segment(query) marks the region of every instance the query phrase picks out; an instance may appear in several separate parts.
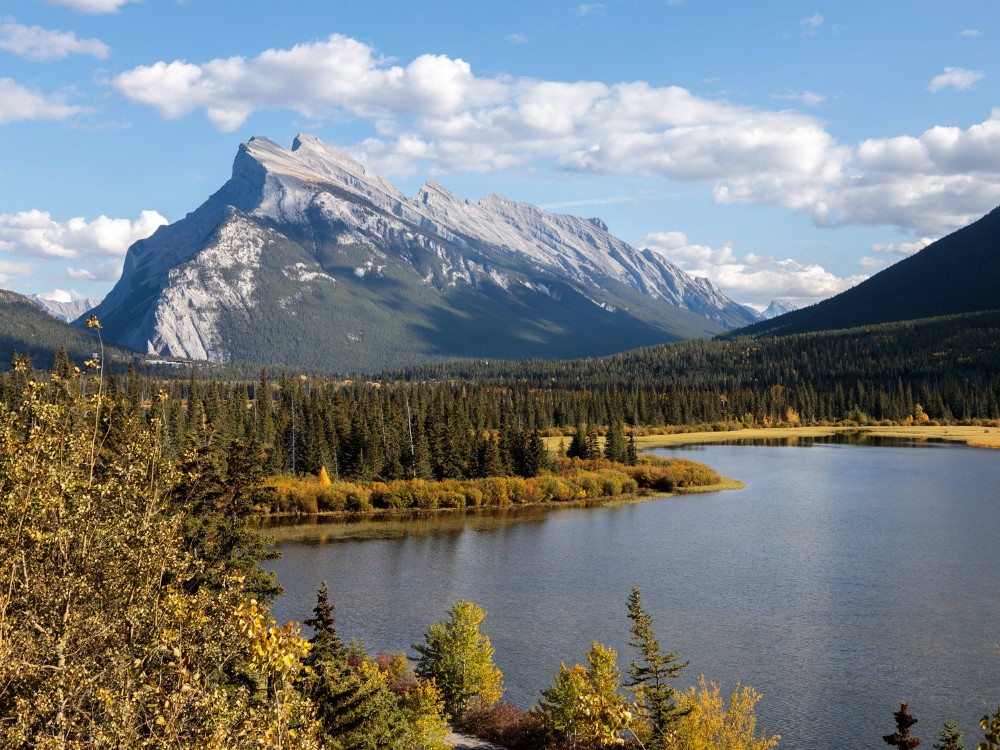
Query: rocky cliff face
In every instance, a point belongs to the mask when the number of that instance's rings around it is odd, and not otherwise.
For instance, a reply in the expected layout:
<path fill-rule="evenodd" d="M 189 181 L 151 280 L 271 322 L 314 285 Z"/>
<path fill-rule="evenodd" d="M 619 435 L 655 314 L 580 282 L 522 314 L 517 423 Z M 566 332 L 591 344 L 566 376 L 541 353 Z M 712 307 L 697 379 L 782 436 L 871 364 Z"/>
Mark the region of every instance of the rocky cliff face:
<path fill-rule="evenodd" d="M 581 356 L 721 331 L 759 320 L 757 313 L 730 300 L 706 279 L 693 279 L 654 252 L 637 250 L 609 233 L 602 221 L 562 215 L 493 195 L 478 202 L 459 199 L 435 182 L 427 182 L 414 197 L 407 197 L 385 179 L 312 137 L 298 136 L 289 151 L 262 137 L 239 146 L 231 179 L 194 212 L 129 248 L 121 280 L 96 310 L 110 339 L 143 351 L 217 361 L 240 359 L 342 370 L 367 370 L 442 357 Z"/>

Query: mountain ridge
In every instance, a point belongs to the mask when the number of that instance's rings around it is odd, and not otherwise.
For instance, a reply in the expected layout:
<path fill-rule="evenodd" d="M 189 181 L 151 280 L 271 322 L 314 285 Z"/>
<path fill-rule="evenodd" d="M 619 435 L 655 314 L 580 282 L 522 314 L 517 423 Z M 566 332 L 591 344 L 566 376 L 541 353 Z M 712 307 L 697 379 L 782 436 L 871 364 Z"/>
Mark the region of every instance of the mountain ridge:
<path fill-rule="evenodd" d="M 460 356 L 556 356 L 597 354 L 646 344 L 712 334 L 759 319 L 759 314 L 730 300 L 706 279 L 692 279 L 655 252 L 637 249 L 610 234 L 602 221 L 559 214 L 493 194 L 479 201 L 462 200 L 431 179 L 412 198 L 359 163 L 310 136 L 299 135 L 289 151 L 266 138 L 254 137 L 238 148 L 230 180 L 190 214 L 129 248 L 120 280 L 96 310 L 109 338 L 139 351 L 217 361 L 245 359 L 353 370 Z"/>

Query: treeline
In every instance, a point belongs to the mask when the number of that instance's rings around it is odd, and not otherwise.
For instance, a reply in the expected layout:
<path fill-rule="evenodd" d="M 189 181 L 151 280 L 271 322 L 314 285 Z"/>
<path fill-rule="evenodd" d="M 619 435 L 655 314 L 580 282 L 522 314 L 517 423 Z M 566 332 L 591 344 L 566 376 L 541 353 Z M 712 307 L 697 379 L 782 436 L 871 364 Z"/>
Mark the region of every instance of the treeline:
<path fill-rule="evenodd" d="M 212 379 L 212 370 L 191 370 L 185 378 L 163 379 L 130 368 L 107 376 L 104 387 L 117 419 L 130 415 L 156 429 L 167 456 L 177 458 L 205 434 L 224 446 L 238 439 L 259 447 L 266 474 L 315 475 L 323 468 L 335 480 L 392 482 L 406 479 L 461 480 L 499 476 L 537 476 L 547 461 L 540 437 L 564 434 L 569 455 L 583 456 L 600 433 L 607 435 L 617 461 L 628 463 L 629 438 L 646 430 L 670 425 L 710 429 L 821 424 L 994 423 L 1000 419 L 1000 313 L 983 313 L 861 329 L 760 340 L 695 341 L 649 348 L 605 358 L 551 362 L 472 362 L 422 367 L 390 373 L 379 381 L 260 371 L 255 379 Z M 15 406 L 31 363 L 16 357 L 20 365 L 0 377 L 0 399 Z M 50 372 L 67 381 L 82 364 L 59 351 Z"/>

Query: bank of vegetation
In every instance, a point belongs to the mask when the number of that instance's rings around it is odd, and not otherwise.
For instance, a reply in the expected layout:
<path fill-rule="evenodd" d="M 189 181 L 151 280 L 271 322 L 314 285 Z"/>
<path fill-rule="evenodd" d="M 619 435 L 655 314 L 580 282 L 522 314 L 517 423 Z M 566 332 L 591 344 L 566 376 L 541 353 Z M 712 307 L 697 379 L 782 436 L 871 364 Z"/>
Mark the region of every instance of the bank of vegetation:
<path fill-rule="evenodd" d="M 633 466 L 602 458 L 588 459 L 562 457 L 546 461 L 538 474 L 530 477 L 512 476 L 489 476 L 481 478 L 431 480 L 421 479 L 364 482 L 332 481 L 323 467 L 317 476 L 294 477 L 286 475 L 269 478 L 266 484 L 275 490 L 266 510 L 271 514 L 365 513 L 380 510 L 424 510 L 504 507 L 618 498 L 640 494 L 671 493 L 699 488 L 723 486 L 723 478 L 705 464 L 684 459 L 667 459 L 642 455 Z"/>
<path fill-rule="evenodd" d="M 273 553 L 251 523 L 273 492 L 265 483 L 271 460 L 306 455 L 301 421 L 314 395 L 298 379 L 285 381 L 284 402 L 269 386 L 267 401 L 227 399 L 247 386 L 210 384 L 205 397 L 194 382 L 183 400 L 158 392 L 149 400 L 141 393 L 148 383 L 132 373 L 121 381 L 105 378 L 98 359 L 79 368 L 59 357 L 53 374 L 40 379 L 21 359 L 3 379 L 0 405 L 0 748 L 296 748 L 433 750 L 443 747 L 447 718 L 516 747 L 591 750 L 616 746 L 693 750 L 764 750 L 776 742 L 755 728 L 753 691 L 737 691 L 728 702 L 710 682 L 685 691 L 674 687 L 681 666 L 674 654 L 661 651 L 636 590 L 627 603 L 637 657 L 624 678 L 612 650 L 593 643 L 584 665 L 560 666 L 537 707 L 525 712 L 502 702 L 502 676 L 491 664 L 492 649 L 477 628 L 483 616 L 474 604 L 458 602 L 443 622 L 429 627 L 413 670 L 403 654 L 371 654 L 360 644 L 339 639 L 325 588 L 305 624 L 275 622 L 268 609 L 281 586 L 260 564 Z M 575 429 L 563 467 L 569 472 L 621 474 L 623 483 L 648 470 L 650 482 L 678 480 L 677 465 L 633 464 L 619 423 L 607 439 L 626 460 L 595 464 L 593 430 Z M 508 421 L 506 429 L 471 434 L 491 457 L 506 440 L 511 467 L 536 435 Z M 391 406 L 412 416 L 407 393 L 370 388 L 366 408 Z M 325 387 L 315 390 L 350 412 L 360 402 Z M 988 747 L 995 747 L 1000 709 L 984 723 Z M 286 404 L 292 439 L 287 443 L 274 421 Z M 356 482 L 375 465 L 365 460 L 354 464 Z M 388 418 L 373 444 L 389 445 Z M 426 413 L 437 414 L 430 389 L 423 394 Z M 260 426 L 271 432 L 273 442 L 261 441 Z"/>

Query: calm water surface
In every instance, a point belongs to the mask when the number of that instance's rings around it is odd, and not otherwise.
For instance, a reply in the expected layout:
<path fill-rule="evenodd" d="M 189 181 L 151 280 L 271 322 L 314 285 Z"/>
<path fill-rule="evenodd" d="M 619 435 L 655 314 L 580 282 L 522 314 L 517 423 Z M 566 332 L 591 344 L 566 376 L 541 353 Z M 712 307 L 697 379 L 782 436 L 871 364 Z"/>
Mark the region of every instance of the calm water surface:
<path fill-rule="evenodd" d="M 311 611 L 318 582 L 329 581 L 340 634 L 361 637 L 370 650 L 408 650 L 457 598 L 473 599 L 490 611 L 484 624 L 507 682 L 507 698 L 525 707 L 535 702 L 562 661 L 581 662 L 592 639 L 616 647 L 623 671 L 630 660 L 625 602 L 631 584 L 638 584 L 662 645 L 690 660 L 686 684 L 703 674 L 730 690 L 738 679 L 762 692 L 758 725 L 783 736 L 781 748 L 832 750 L 885 747 L 880 738 L 893 729 L 891 711 L 904 699 L 920 721 L 915 732 L 929 748 L 946 718 L 955 716 L 967 733 L 965 745 L 974 747 L 978 718 L 1000 702 L 1000 544 L 1000 453 L 945 444 L 912 447 L 864 447 L 819 443 L 807 447 L 715 446 L 655 453 L 697 459 L 747 483 L 746 490 L 687 496 L 618 507 L 558 510 L 509 520 L 480 517 L 422 523 L 411 533 L 392 530 L 392 538 L 336 539 L 330 537 L 281 542 L 282 559 L 271 563 L 287 592 L 273 607 L 278 619 L 303 619 Z"/>

